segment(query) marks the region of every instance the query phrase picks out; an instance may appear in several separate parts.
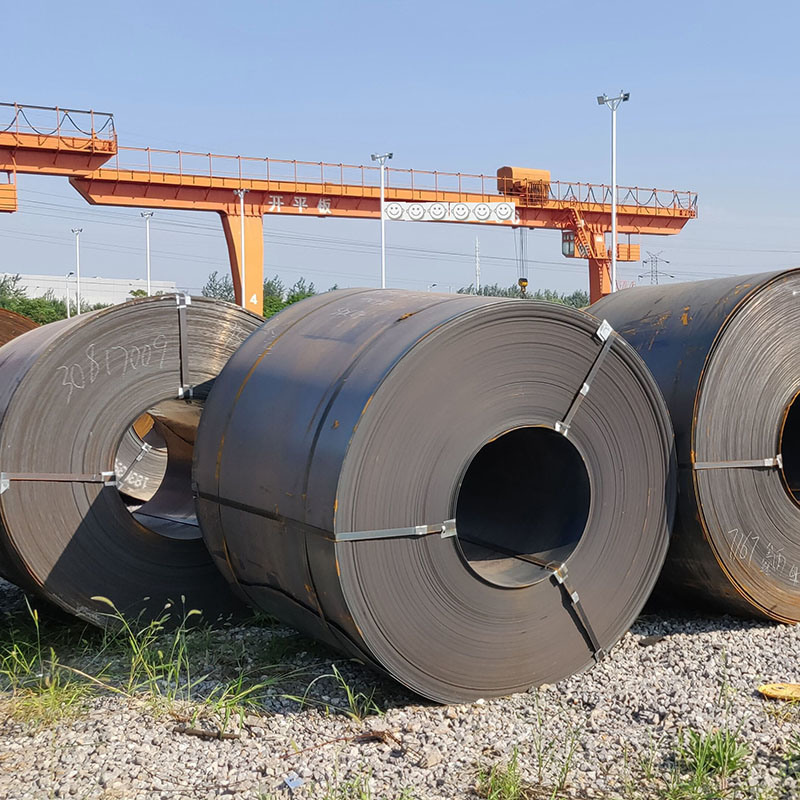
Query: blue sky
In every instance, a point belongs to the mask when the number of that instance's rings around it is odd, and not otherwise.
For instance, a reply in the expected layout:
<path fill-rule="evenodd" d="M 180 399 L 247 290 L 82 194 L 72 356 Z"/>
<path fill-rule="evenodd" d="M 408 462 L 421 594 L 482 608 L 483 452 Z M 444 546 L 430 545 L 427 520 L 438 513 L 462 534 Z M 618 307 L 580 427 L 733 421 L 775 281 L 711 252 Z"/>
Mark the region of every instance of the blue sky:
<path fill-rule="evenodd" d="M 113 111 L 121 144 L 316 161 L 366 163 L 374 150 L 394 150 L 393 167 L 491 173 L 504 164 L 550 169 L 554 180 L 609 182 L 610 113 L 596 104 L 595 95 L 624 88 L 632 97 L 619 111 L 619 183 L 699 191 L 700 216 L 675 237 L 642 237 L 642 249 L 661 253 L 675 277 L 691 279 L 793 266 L 800 262 L 796 193 L 800 182 L 798 134 L 797 4 L 785 2 L 557 3 L 519 2 L 207 2 L 67 3 L 42 0 L 29 9 L 17 3 L 3 9 L 3 76 L 0 101 Z M 82 226 L 82 273 L 112 277 L 141 277 L 144 270 L 144 226 L 137 210 L 87 206 L 62 178 L 19 176 L 20 212 L 0 217 L 0 271 L 63 274 L 73 267 L 73 227 Z M 406 288 L 462 286 L 472 281 L 474 238 L 480 235 L 483 281 L 509 285 L 517 280 L 513 233 L 480 226 L 388 223 L 388 284 Z M 265 216 L 265 271 L 290 283 L 303 274 L 319 286 L 374 285 L 379 275 L 379 225 L 363 220 L 277 219 Z M 222 229 L 215 214 L 156 211 L 152 231 L 153 277 L 199 289 L 212 269 L 228 270 Z M 539 230 L 528 235 L 530 286 L 568 290 L 587 287 L 586 262 L 561 258 L 559 232 Z M 620 278 L 633 279 L 644 267 L 620 264 Z"/>

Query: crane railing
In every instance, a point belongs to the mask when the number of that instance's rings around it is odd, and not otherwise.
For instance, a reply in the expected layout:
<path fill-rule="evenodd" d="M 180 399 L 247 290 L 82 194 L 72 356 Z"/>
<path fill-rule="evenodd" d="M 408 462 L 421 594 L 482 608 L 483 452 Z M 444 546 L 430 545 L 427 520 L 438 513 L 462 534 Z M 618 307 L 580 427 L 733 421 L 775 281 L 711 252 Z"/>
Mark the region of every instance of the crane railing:
<path fill-rule="evenodd" d="M 31 134 L 43 137 L 55 137 L 59 139 L 86 139 L 89 143 L 94 140 L 117 141 L 113 117 L 110 113 L 54 107 L 0 103 L 0 133 Z"/>
<path fill-rule="evenodd" d="M 264 181 L 288 184 L 290 190 L 352 193 L 360 188 L 371 196 L 380 183 L 380 167 L 376 166 L 225 155 L 179 150 L 127 147 L 121 146 L 114 157 L 102 168 L 104 174 L 116 170 L 120 179 L 127 172 L 178 176 L 192 182 L 193 178 L 216 179 L 232 179 L 236 181 Z M 386 188 L 423 192 L 446 193 L 490 202 L 505 197 L 497 192 L 497 175 L 421 170 L 386 167 Z M 693 192 L 640 187 L 618 186 L 618 204 L 622 206 L 685 211 L 696 214 L 697 194 Z M 611 205 L 611 187 L 603 184 L 553 181 L 549 183 L 548 201 L 561 203 Z M 516 199 L 520 205 L 540 205 L 520 194 Z"/>

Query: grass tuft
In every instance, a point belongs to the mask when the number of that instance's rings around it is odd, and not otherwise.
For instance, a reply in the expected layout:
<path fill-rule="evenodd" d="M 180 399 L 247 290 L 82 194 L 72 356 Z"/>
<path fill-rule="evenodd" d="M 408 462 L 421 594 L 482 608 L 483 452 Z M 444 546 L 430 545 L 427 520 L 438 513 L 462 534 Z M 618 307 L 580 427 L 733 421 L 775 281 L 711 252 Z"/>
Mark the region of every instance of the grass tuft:
<path fill-rule="evenodd" d="M 375 699 L 376 690 L 374 686 L 368 693 L 361 691 L 356 692 L 347 681 L 335 663 L 331 663 L 331 673 L 318 676 L 311 681 L 302 696 L 290 695 L 285 695 L 286 699 L 292 700 L 300 704 L 301 708 L 307 705 L 313 705 L 323 708 L 328 713 L 332 712 L 342 714 L 359 723 L 363 722 L 368 716 L 384 714 Z M 335 680 L 336 686 L 343 696 L 343 701 L 340 705 L 326 700 L 311 697 L 311 691 L 320 680 Z"/>
<path fill-rule="evenodd" d="M 33 608 L 26 598 L 29 627 L 25 628 L 12 627 L 9 631 L 7 641 L 0 643 L 0 690 L 7 692 L 11 695 L 4 705 L 12 718 L 35 724 L 53 724 L 80 713 L 91 693 L 91 688 L 68 668 L 61 664 L 53 647 L 43 647 L 42 632 L 38 610 Z"/>
<path fill-rule="evenodd" d="M 36 609 L 27 604 L 27 614 L 11 615 L 6 629 L 0 636 L 0 699 L 4 713 L 17 720 L 46 726 L 82 712 L 93 698 L 105 694 L 119 694 L 145 704 L 154 714 L 168 713 L 183 721 L 202 722 L 223 734 L 237 719 L 241 725 L 247 713 L 261 710 L 275 683 L 294 684 L 305 678 L 306 670 L 266 660 L 272 649 L 287 650 L 283 642 L 273 649 L 272 640 L 292 638 L 271 633 L 261 638 L 255 624 L 242 630 L 213 630 L 198 623 L 200 611 L 183 609 L 178 625 L 170 623 L 176 609 L 168 603 L 159 618 L 147 623 L 125 617 L 108 598 L 98 597 L 93 599 L 108 606 L 108 626 L 105 631 L 72 623 L 45 626 Z"/>
<path fill-rule="evenodd" d="M 486 800 L 525 800 L 536 797 L 533 789 L 524 781 L 518 761 L 518 750 L 515 746 L 507 765 L 497 764 L 487 768 L 481 768 L 478 773 L 475 785 L 475 793 Z"/>
<path fill-rule="evenodd" d="M 708 733 L 700 733 L 690 730 L 685 733 L 681 732 L 676 753 L 678 766 L 689 772 L 699 784 L 713 780 L 721 791 L 726 791 L 730 777 L 745 766 L 749 750 L 748 746 L 740 740 L 738 731 L 732 731 L 728 729 L 718 729 Z"/>

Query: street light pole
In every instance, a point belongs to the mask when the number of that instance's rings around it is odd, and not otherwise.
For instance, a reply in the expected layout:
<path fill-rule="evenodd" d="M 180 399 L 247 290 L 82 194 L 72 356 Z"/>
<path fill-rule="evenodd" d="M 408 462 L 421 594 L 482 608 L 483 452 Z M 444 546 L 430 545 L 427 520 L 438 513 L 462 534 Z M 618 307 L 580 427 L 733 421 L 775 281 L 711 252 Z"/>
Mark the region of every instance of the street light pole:
<path fill-rule="evenodd" d="M 241 304 L 242 308 L 247 308 L 247 303 L 245 289 L 246 263 L 245 258 L 245 219 L 244 202 L 245 194 L 250 190 L 242 188 L 234 190 L 234 194 L 238 196 L 240 200 L 240 208 L 241 230 L 240 238 L 241 242 L 241 273 L 240 277 L 241 293 Z"/>
<path fill-rule="evenodd" d="M 141 212 L 141 216 L 145 219 L 146 225 L 146 270 L 147 296 L 151 296 L 151 265 L 150 242 L 150 221 L 154 212 L 150 211 Z"/>
<path fill-rule="evenodd" d="M 73 228 L 71 230 L 76 239 L 76 316 L 81 314 L 81 297 L 80 274 L 80 235 L 83 229 L 81 228 Z"/>
<path fill-rule="evenodd" d="M 71 315 L 70 310 L 70 300 L 69 279 L 74 275 L 74 271 L 70 271 L 65 277 L 65 286 L 66 308 L 67 319 L 70 319 Z"/>
<path fill-rule="evenodd" d="M 385 240 L 385 162 L 393 157 L 393 153 L 389 152 L 388 153 L 380 154 L 375 153 L 371 154 L 371 159 L 380 163 L 380 210 L 381 232 L 381 288 L 386 288 L 386 265 Z"/>
<path fill-rule="evenodd" d="M 475 293 L 480 295 L 481 285 L 481 273 L 480 262 L 479 243 L 479 239 L 476 235 L 475 244 Z"/>
<path fill-rule="evenodd" d="M 612 187 L 612 256 L 611 279 L 611 291 L 616 292 L 617 276 L 617 184 L 616 161 L 616 111 L 621 102 L 629 101 L 630 93 L 621 90 L 617 97 L 610 98 L 604 94 L 596 98 L 599 105 L 605 105 L 611 109 L 612 119 L 611 151 L 612 174 L 611 179 Z"/>

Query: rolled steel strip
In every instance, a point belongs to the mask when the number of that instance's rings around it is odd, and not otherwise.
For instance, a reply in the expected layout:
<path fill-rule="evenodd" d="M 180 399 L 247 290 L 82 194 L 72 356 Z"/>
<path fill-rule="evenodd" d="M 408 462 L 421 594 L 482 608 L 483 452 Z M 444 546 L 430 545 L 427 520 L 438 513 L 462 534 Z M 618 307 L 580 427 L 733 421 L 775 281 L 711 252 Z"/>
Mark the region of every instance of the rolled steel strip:
<path fill-rule="evenodd" d="M 675 488 L 672 435 L 666 407 L 650 374 L 630 346 L 588 314 L 553 304 L 461 295 L 448 297 L 395 290 L 344 290 L 304 300 L 266 322 L 232 357 L 210 393 L 199 428 L 194 465 L 199 520 L 209 549 L 224 573 L 256 606 L 386 672 L 421 695 L 446 702 L 502 695 L 563 677 L 588 666 L 623 635 L 646 600 L 666 553 Z"/>
<path fill-rule="evenodd" d="M 800 320 L 800 270 L 631 289 L 608 296 L 590 307 L 592 312 L 607 318 L 645 359 L 667 399 L 675 430 L 680 469 L 678 514 L 675 531 L 658 593 L 713 605 L 725 611 L 792 622 L 800 620 Z"/>
<path fill-rule="evenodd" d="M 164 434 L 161 430 L 161 423 L 148 414 L 144 414 L 132 425 L 123 437 L 115 458 L 115 469 L 117 484 L 120 491 L 131 500 L 145 502 L 151 499 L 163 480 L 167 467 L 167 449 Z"/>
<path fill-rule="evenodd" d="M 37 328 L 38 324 L 29 318 L 15 312 L 5 309 L 0 309 L 0 346 L 1 346 L 30 330 Z"/>
<path fill-rule="evenodd" d="M 111 599 L 121 611 L 146 618 L 161 614 L 166 600 L 202 610 L 211 621 L 240 607 L 207 554 L 194 517 L 191 484 L 191 452 L 197 420 L 210 385 L 234 350 L 263 320 L 229 304 L 198 298 L 186 309 L 188 347 L 180 353 L 178 308 L 175 295 L 138 300 L 43 326 L 5 345 L 0 351 L 0 567 L 6 578 L 87 620 L 102 624 L 108 607 L 90 598 L 98 595 Z M 127 509 L 114 483 L 115 454 L 133 422 L 148 411 L 171 436 L 166 474 L 157 493 L 133 515 Z M 177 399 L 186 370 L 194 387 L 192 398 Z"/>

